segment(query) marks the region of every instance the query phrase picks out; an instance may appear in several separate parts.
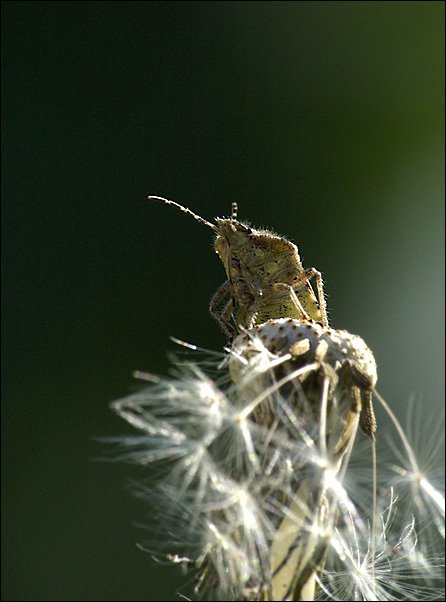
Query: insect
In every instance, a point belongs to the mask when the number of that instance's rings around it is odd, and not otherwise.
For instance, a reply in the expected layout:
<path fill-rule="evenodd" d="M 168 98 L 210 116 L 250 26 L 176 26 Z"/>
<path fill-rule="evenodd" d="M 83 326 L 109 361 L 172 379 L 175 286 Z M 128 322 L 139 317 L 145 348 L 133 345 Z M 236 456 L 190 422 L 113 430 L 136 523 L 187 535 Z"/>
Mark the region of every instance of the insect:
<path fill-rule="evenodd" d="M 215 292 L 210 302 L 209 311 L 230 339 L 243 329 L 247 329 L 270 320 L 285 317 L 307 321 L 319 322 L 324 326 L 328 326 L 328 321 L 321 273 L 315 268 L 305 269 L 302 264 L 297 246 L 284 238 L 265 230 L 257 230 L 237 220 L 237 203 L 232 203 L 231 218 L 215 218 L 215 224 L 209 222 L 178 203 L 158 196 L 149 196 L 148 199 L 157 201 L 176 207 L 199 222 L 211 228 L 217 235 L 214 247 L 225 268 L 227 279 Z M 317 297 L 309 281 L 314 277 L 316 281 Z"/>

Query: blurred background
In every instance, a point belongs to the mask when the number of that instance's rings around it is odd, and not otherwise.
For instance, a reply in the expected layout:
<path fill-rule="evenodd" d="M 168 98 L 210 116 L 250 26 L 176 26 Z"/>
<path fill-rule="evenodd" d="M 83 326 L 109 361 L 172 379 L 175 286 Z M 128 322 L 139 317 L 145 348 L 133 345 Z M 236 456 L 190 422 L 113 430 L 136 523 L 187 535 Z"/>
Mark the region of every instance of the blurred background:
<path fill-rule="evenodd" d="M 409 400 L 414 397 L 423 415 L 436 417 L 443 400 L 444 221 L 443 192 L 443 2 L 424 2 L 3 2 L 3 393 L 2 398 L 3 488 L 3 600 L 173 600 L 182 580 L 179 569 L 158 566 L 134 544 L 146 535 L 134 524 L 145 519 L 142 505 L 131 497 L 126 483 L 139 472 L 128 467 L 97 462 L 105 447 L 94 438 L 132 432 L 109 408 L 109 402 L 134 390 L 133 369 L 166 374 L 170 366 L 166 354 L 176 348 L 170 335 L 219 351 L 226 341 L 207 312 L 209 299 L 225 275 L 212 247 L 212 233 L 175 209 L 145 200 L 148 193 L 171 197 L 208 219 L 229 214 L 231 201 L 239 201 L 239 219 L 273 229 L 298 244 L 306 267 L 316 266 L 323 272 L 332 326 L 360 334 L 376 353 L 380 391 L 403 420 Z"/>

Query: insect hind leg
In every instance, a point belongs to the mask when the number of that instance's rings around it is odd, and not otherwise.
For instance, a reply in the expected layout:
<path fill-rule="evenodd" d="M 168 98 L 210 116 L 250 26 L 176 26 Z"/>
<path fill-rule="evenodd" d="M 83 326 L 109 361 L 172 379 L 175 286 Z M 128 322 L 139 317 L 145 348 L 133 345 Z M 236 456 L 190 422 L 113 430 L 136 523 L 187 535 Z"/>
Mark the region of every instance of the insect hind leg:
<path fill-rule="evenodd" d="M 276 290 L 280 290 L 280 289 L 284 290 L 288 292 L 296 308 L 301 316 L 301 319 L 305 321 L 310 321 L 311 319 L 310 315 L 306 311 L 303 307 L 301 303 L 292 286 L 288 284 L 284 283 L 275 283 L 272 287 Z"/>
<path fill-rule="evenodd" d="M 304 270 L 293 284 L 293 289 L 298 289 L 304 284 L 310 281 L 313 276 L 316 280 L 317 297 L 322 325 L 326 327 L 329 325 L 328 320 L 326 305 L 323 282 L 321 273 L 315 268 L 309 268 Z"/>

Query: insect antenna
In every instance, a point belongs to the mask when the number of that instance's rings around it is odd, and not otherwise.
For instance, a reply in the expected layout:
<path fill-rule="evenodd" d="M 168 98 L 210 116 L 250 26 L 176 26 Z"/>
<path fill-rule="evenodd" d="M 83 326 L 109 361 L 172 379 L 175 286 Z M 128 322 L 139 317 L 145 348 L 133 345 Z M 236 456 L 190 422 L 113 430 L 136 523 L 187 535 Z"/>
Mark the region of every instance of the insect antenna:
<path fill-rule="evenodd" d="M 231 219 L 232 221 L 236 221 L 237 220 L 238 210 L 238 204 L 235 202 L 233 202 L 231 206 Z"/>
<path fill-rule="evenodd" d="M 148 200 L 152 200 L 175 206 L 183 212 L 193 217 L 198 222 L 207 226 L 211 228 L 218 233 L 219 231 L 217 227 L 203 218 L 198 215 L 194 213 L 189 209 L 174 201 L 162 197 L 150 195 L 151 196 L 147 196 Z"/>

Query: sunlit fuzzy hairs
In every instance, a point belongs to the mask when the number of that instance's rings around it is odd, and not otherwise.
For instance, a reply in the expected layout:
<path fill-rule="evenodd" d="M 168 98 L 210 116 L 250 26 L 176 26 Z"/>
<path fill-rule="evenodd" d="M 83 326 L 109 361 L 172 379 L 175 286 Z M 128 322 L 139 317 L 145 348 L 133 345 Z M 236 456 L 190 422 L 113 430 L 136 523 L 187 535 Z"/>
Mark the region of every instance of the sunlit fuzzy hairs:
<path fill-rule="evenodd" d="M 361 338 L 315 324 L 283 319 L 270 321 L 237 337 L 226 353 L 209 356 L 206 361 L 177 361 L 172 378 L 159 378 L 137 373 L 151 384 L 139 392 L 113 403 L 113 409 L 141 432 L 140 436 L 119 438 L 121 460 L 152 467 L 149 481 L 138 486 L 137 492 L 150 506 L 152 537 L 144 547 L 159 558 L 182 564 L 194 573 L 193 599 L 240 600 L 441 600 L 442 563 L 436 542 L 444 533 L 444 498 L 422 471 L 404 432 L 385 403 L 378 395 L 403 441 L 386 473 L 386 483 L 380 486 L 375 510 L 371 475 L 366 473 L 371 455 L 371 443 L 357 433 L 359 425 L 373 439 L 375 425 L 369 404 L 377 373 L 373 357 Z M 409 483 L 411 495 L 403 487 Z"/>

